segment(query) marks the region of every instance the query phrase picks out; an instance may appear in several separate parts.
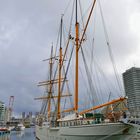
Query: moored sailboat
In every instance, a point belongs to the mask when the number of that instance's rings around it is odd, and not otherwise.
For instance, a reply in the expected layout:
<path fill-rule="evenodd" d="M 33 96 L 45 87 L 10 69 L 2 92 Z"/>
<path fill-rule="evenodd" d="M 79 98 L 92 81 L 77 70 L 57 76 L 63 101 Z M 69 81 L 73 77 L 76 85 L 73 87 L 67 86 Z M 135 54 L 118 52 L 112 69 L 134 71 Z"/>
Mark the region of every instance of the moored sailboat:
<path fill-rule="evenodd" d="M 123 102 L 128 99 L 125 97 L 120 97 L 111 101 L 106 102 L 108 103 L 103 103 L 99 105 L 95 105 L 87 109 L 79 110 L 79 103 L 78 105 L 79 99 L 79 50 L 82 50 L 82 44 L 84 40 L 86 31 L 94 8 L 96 3 L 96 0 L 93 2 L 90 13 L 87 19 L 87 21 L 81 36 L 79 32 L 80 31 L 78 19 L 77 0 L 75 2 L 75 16 L 76 14 L 75 23 L 75 37 L 69 36 L 67 44 L 63 55 L 62 44 L 63 17 L 61 18 L 60 29 L 60 41 L 59 56 L 53 56 L 53 47 L 51 51 L 51 55 L 50 59 L 48 59 L 50 67 L 49 80 L 45 81 L 39 83 L 39 86 L 47 86 L 47 95 L 43 97 L 37 98 L 35 99 L 43 99 L 42 111 L 38 117 L 38 123 L 36 126 L 36 137 L 40 140 L 98 140 L 102 140 L 106 139 L 111 140 L 128 140 L 136 136 L 139 129 L 139 125 L 133 125 L 124 121 L 120 121 L 123 117 L 125 121 L 125 116 L 123 110 L 115 111 L 114 110 L 115 107 L 111 107 L 115 104 Z M 67 77 L 67 68 L 65 71 L 64 63 L 66 56 L 67 51 L 70 40 L 74 41 L 75 51 L 75 71 L 74 102 L 72 108 L 68 108 L 64 110 L 61 110 L 61 98 L 71 96 L 70 92 L 65 94 L 62 93 L 64 86 L 68 82 Z M 108 106 L 111 108 L 109 113 L 103 114 L 95 111 L 102 108 Z M 58 61 L 58 75 L 53 73 L 53 65 L 55 61 Z M 54 85 L 57 85 L 57 95 L 54 94 Z M 54 103 L 55 101 L 55 106 L 51 108 L 52 104 L 52 99 Z M 137 139 L 140 137 L 138 135 Z M 69 69 L 69 62 L 68 67 Z M 61 73 L 64 72 L 64 74 Z"/>

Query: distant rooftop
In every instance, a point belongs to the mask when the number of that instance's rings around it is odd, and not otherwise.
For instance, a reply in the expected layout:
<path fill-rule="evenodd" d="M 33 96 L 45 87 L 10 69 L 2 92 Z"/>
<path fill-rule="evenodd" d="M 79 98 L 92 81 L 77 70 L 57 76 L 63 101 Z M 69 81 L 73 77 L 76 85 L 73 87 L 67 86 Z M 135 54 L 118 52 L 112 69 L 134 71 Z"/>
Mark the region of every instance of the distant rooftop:
<path fill-rule="evenodd" d="M 126 72 L 134 70 L 140 70 L 140 68 L 136 67 L 132 67 L 128 69 L 124 72 Z"/>
<path fill-rule="evenodd" d="M 4 104 L 4 102 L 0 101 L 0 104 Z"/>

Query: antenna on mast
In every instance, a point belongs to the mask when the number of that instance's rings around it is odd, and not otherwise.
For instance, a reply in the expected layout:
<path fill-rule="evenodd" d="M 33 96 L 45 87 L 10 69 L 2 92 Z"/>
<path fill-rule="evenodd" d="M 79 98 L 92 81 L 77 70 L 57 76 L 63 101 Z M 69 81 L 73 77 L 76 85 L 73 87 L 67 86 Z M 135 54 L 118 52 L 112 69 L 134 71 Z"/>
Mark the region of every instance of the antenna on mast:
<path fill-rule="evenodd" d="M 63 22 L 63 18 L 64 14 L 61 14 L 61 18 L 60 31 L 60 48 L 62 48 L 62 30 Z"/>
<path fill-rule="evenodd" d="M 75 10 L 76 18 L 76 24 L 78 21 L 78 4 L 77 0 L 76 1 L 76 12 Z"/>

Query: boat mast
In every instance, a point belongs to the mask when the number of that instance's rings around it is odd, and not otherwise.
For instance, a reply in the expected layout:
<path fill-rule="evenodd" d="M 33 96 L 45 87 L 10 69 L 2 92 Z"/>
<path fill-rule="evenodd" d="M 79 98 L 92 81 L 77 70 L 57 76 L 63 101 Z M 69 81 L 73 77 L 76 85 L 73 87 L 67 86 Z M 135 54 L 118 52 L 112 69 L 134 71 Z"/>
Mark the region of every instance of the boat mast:
<path fill-rule="evenodd" d="M 52 56 L 53 58 L 53 45 L 52 43 L 51 53 L 51 57 L 49 62 L 50 66 L 50 84 L 48 98 L 49 96 L 48 101 L 48 110 L 47 108 L 48 112 L 48 122 L 50 119 L 51 105 L 51 101 L 52 91 L 52 82 L 51 84 L 52 76 L 52 70 L 53 60 Z"/>
<path fill-rule="evenodd" d="M 63 18 L 63 14 L 61 18 L 60 32 L 60 44 L 59 57 L 59 71 L 58 84 L 58 102 L 57 115 L 57 119 L 60 119 L 61 117 L 60 111 L 61 111 L 60 101 L 61 97 L 61 75 L 62 61 L 62 32 Z"/>
<path fill-rule="evenodd" d="M 76 50 L 76 54 L 75 67 L 75 95 L 74 99 L 75 97 L 74 102 L 74 106 L 75 112 L 78 112 L 78 89 L 79 91 L 78 83 L 79 77 L 78 79 L 79 75 L 78 70 L 79 61 L 78 57 L 79 43 L 79 30 L 78 15 L 77 4 L 77 0 L 76 1 L 76 13 L 75 11 L 76 15 L 75 32 L 75 36 L 76 48 L 75 52 Z"/>

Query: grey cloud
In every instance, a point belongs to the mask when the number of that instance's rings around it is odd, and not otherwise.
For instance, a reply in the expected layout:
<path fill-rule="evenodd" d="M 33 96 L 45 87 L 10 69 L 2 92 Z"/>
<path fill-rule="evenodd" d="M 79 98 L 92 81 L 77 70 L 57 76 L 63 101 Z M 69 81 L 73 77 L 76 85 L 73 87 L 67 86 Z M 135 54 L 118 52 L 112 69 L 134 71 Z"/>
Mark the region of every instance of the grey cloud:
<path fill-rule="evenodd" d="M 0 0 L 0 93 L 1 99 L 8 104 L 9 96 L 14 94 L 15 98 L 14 109 L 15 112 L 28 111 L 39 111 L 40 107 L 40 103 L 33 101 L 34 97 L 42 95 L 43 90 L 38 88 L 36 85 L 39 80 L 45 80 L 46 76 L 47 68 L 47 64 L 40 61 L 43 59 L 49 57 L 50 53 L 50 48 L 52 41 L 55 44 L 56 39 L 58 31 L 60 18 L 69 0 L 64 1 L 48 0 L 7 0 Z M 123 65 L 121 69 L 119 67 L 119 73 L 121 74 L 125 67 L 122 61 L 122 59 L 124 60 L 137 50 L 138 45 L 139 41 L 135 35 L 131 31 L 129 25 L 129 20 L 130 16 L 135 12 L 140 12 L 139 7 L 139 0 L 131 1 L 133 0 L 120 0 L 116 1 L 108 0 L 102 0 L 101 2 L 104 13 L 104 15 L 115 58 L 116 61 L 119 66 Z M 103 55 L 105 50 L 102 47 L 102 42 L 96 44 L 100 46 L 97 53 L 99 57 Z M 69 16 L 64 17 L 65 24 L 71 16 L 69 15 L 71 4 L 66 12 Z M 85 3 L 81 6 L 84 8 L 89 5 L 92 0 L 88 3 L 83 0 L 81 2 Z M 100 33 L 96 36 L 102 40 L 105 38 Z M 105 70 L 112 79 L 112 74 L 109 73 L 107 69 Z M 101 24 L 96 27 L 100 28 Z M 103 31 L 102 29 L 98 29 L 96 30 Z M 106 66 L 109 67 L 107 62 Z"/>

